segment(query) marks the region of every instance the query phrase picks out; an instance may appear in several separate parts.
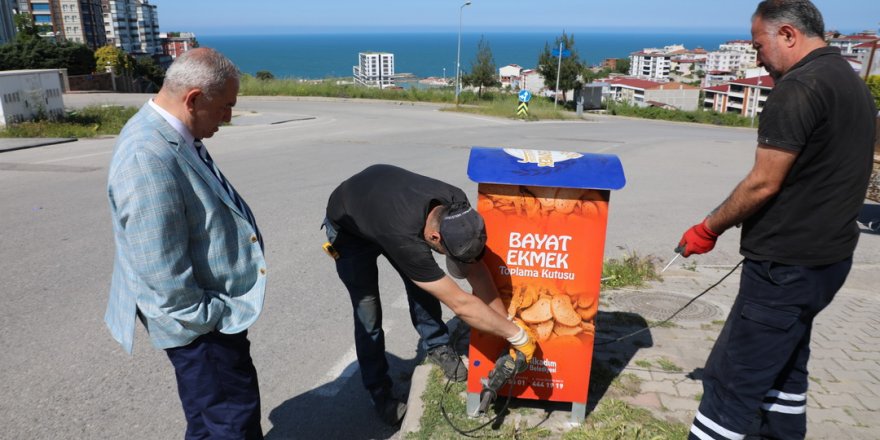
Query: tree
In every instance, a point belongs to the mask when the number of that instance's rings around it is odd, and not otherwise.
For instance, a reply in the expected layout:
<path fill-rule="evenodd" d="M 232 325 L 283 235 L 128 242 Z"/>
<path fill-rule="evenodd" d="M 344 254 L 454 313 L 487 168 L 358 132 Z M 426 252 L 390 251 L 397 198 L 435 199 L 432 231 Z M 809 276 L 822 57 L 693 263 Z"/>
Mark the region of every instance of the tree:
<path fill-rule="evenodd" d="M 866 83 L 874 98 L 876 106 L 880 109 L 880 75 L 872 75 L 868 77 Z"/>
<path fill-rule="evenodd" d="M 628 58 L 621 58 L 617 60 L 616 65 L 615 72 L 625 74 L 629 74 L 631 64 L 631 60 Z"/>
<path fill-rule="evenodd" d="M 488 42 L 481 36 L 478 46 L 478 50 L 475 58 L 471 64 L 471 73 L 462 76 L 462 83 L 468 86 L 478 87 L 478 97 L 482 98 L 482 91 L 483 87 L 497 87 L 501 85 L 497 75 L 497 69 L 495 64 L 493 55 Z"/>
<path fill-rule="evenodd" d="M 67 68 L 69 75 L 79 75 L 93 73 L 95 66 L 93 51 L 83 44 L 65 42 L 57 43 L 34 34 L 19 34 L 13 42 L 0 46 L 0 70 L 35 69 L 52 69 Z"/>
<path fill-rule="evenodd" d="M 96 50 L 94 56 L 97 68 L 103 71 L 109 67 L 114 74 L 121 76 L 132 74 L 134 72 L 135 62 L 131 56 L 123 50 L 112 45 L 106 45 Z"/>
<path fill-rule="evenodd" d="M 599 70 L 594 70 L 588 67 L 584 67 L 581 76 L 583 78 L 583 82 L 586 84 L 590 83 L 598 79 L 607 77 L 612 71 L 610 68 L 606 67 Z"/>
<path fill-rule="evenodd" d="M 39 37 L 39 29 L 35 23 L 32 15 L 25 12 L 13 15 L 13 20 L 16 31 L 15 39 L 19 41 L 23 39 L 30 39 L 35 37 Z"/>
<path fill-rule="evenodd" d="M 256 72 L 255 77 L 260 80 L 271 80 L 275 78 L 273 74 L 269 71 L 263 70 Z"/>
<path fill-rule="evenodd" d="M 68 75 L 84 75 L 93 73 L 96 68 L 96 64 L 94 52 L 84 44 L 64 42 L 55 45 L 59 51 L 59 59 L 60 63 L 55 66 L 65 66 L 68 70 Z"/>
<path fill-rule="evenodd" d="M 162 85 L 164 81 L 165 73 L 162 68 L 158 65 L 152 57 L 143 57 L 136 60 L 134 67 L 134 76 L 141 80 L 145 80 L 151 84 L 150 90 L 158 90 Z"/>
<path fill-rule="evenodd" d="M 569 50 L 570 56 L 562 58 L 561 67 L 559 78 L 559 87 L 562 92 L 562 100 L 566 102 L 566 90 L 573 90 L 581 88 L 582 84 L 579 80 L 579 75 L 583 70 L 583 66 L 579 59 L 575 46 L 574 36 L 568 36 L 564 31 L 562 36 L 556 38 L 554 46 L 551 48 L 550 44 L 545 44 L 544 51 L 539 55 L 537 71 L 544 77 L 545 83 L 549 89 L 556 91 L 556 86 L 557 72 L 559 64 L 559 59 L 552 55 L 552 50 L 559 50 L 560 42 L 563 46 L 563 50 Z"/>

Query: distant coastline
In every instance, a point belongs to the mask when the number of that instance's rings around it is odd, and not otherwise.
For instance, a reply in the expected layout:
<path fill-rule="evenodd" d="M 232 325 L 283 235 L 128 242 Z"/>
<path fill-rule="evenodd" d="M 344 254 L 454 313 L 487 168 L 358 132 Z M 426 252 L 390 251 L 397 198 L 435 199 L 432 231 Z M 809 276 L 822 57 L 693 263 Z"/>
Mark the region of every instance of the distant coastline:
<path fill-rule="evenodd" d="M 281 78 L 321 79 L 331 77 L 351 77 L 351 67 L 357 63 L 357 53 L 363 51 L 387 51 L 395 54 L 396 72 L 413 74 L 416 78 L 439 77 L 454 77 L 457 36 L 456 32 L 393 32 L 292 34 L 282 35 L 207 35 L 197 37 L 203 46 L 214 47 L 229 56 L 243 72 L 253 74 L 261 70 L 266 70 Z M 710 51 L 726 41 L 749 38 L 748 30 L 740 32 L 700 33 L 663 32 L 566 32 L 575 37 L 575 48 L 581 60 L 591 65 L 599 64 L 604 58 L 624 58 L 643 48 L 680 44 L 690 49 L 701 47 Z M 466 32 L 462 33 L 461 58 L 462 70 L 469 70 L 481 36 L 488 41 L 498 67 L 512 63 L 533 69 L 546 44 L 552 45 L 561 32 L 526 31 L 522 32 L 492 32 L 480 33 Z"/>

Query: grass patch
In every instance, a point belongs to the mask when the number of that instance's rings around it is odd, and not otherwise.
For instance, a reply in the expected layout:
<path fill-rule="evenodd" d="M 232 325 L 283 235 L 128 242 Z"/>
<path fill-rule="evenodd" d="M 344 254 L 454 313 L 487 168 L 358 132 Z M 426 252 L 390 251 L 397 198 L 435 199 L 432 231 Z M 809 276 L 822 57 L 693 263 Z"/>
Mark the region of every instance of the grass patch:
<path fill-rule="evenodd" d="M 451 111 L 514 119 L 522 119 L 530 121 L 575 119 L 577 117 L 569 111 L 564 110 L 562 106 L 555 108 L 552 101 L 542 97 L 533 98 L 528 104 L 528 116 L 520 116 L 516 114 L 519 102 L 516 94 L 494 93 L 484 93 L 481 101 L 474 96 L 469 100 L 477 104 L 445 108 L 444 111 Z"/>
<path fill-rule="evenodd" d="M 624 373 L 615 378 L 611 383 L 610 388 L 614 390 L 619 394 L 626 396 L 636 396 L 641 390 L 641 386 L 642 380 L 637 376 L 631 373 Z"/>
<path fill-rule="evenodd" d="M 699 401 L 697 402 L 701 401 L 703 394 L 703 392 L 699 392 L 694 396 L 694 400 Z"/>
<path fill-rule="evenodd" d="M 671 361 L 665 358 L 661 358 L 656 361 L 658 365 L 663 371 L 670 372 L 679 372 L 683 371 L 682 368 L 677 365 Z"/>
<path fill-rule="evenodd" d="M 653 328 L 679 328 L 679 325 L 671 321 L 649 321 L 649 326 Z"/>
<path fill-rule="evenodd" d="M 466 390 L 466 383 L 450 383 L 447 391 L 447 382 L 440 369 L 432 367 L 422 399 L 424 403 L 424 412 L 420 421 L 420 431 L 407 434 L 406 439 L 438 440 L 443 439 L 458 439 L 463 436 L 455 431 L 445 419 L 440 408 L 441 399 L 451 421 L 459 429 L 465 431 L 478 427 L 495 416 L 494 409 L 491 405 L 485 418 L 469 418 L 466 414 L 466 403 L 464 397 Z M 505 425 L 494 431 L 490 426 L 471 434 L 477 436 L 487 436 L 499 438 L 513 438 L 527 440 L 546 438 L 551 434 L 548 430 L 541 428 L 534 428 L 526 426 Z M 499 401 L 507 398 L 499 396 Z"/>
<path fill-rule="evenodd" d="M 661 279 L 656 270 L 656 258 L 651 256 L 643 257 L 634 252 L 625 256 L 621 259 L 609 259 L 604 262 L 601 277 L 606 280 L 602 282 L 602 286 L 611 289 L 629 286 L 640 287 L 647 281 Z"/>
<path fill-rule="evenodd" d="M 328 79 L 321 81 L 290 79 L 275 79 L 261 80 L 249 75 L 242 75 L 240 83 L 239 96 L 292 96 L 346 98 L 351 99 L 372 99 L 420 102 L 454 103 L 454 94 L 451 88 L 432 88 L 420 89 L 416 88 L 404 89 L 384 89 L 360 86 L 346 83 L 339 79 Z"/>
<path fill-rule="evenodd" d="M 368 99 L 447 104 L 455 104 L 454 90 L 450 87 L 394 89 L 384 89 L 361 86 L 347 83 L 338 79 L 328 79 L 320 81 L 289 79 L 277 79 L 261 80 L 249 75 L 245 75 L 241 77 L 240 96 L 289 96 L 322 97 L 353 99 Z M 529 102 L 528 117 L 520 117 L 516 114 L 519 102 L 517 94 L 497 91 L 484 91 L 481 96 L 469 91 L 463 91 L 459 97 L 460 106 L 450 106 L 442 110 L 507 118 L 533 120 L 558 119 L 572 119 L 576 116 L 561 105 L 554 109 L 553 101 L 543 97 L 536 97 Z"/>
<path fill-rule="evenodd" d="M 671 110 L 654 107 L 638 107 L 620 103 L 613 103 L 608 106 L 607 112 L 612 115 L 617 115 L 669 121 L 687 122 L 736 127 L 748 127 L 752 125 L 752 119 L 734 114 L 700 110 L 692 111 Z M 755 119 L 755 126 L 759 122 Z"/>
<path fill-rule="evenodd" d="M 655 418 L 648 410 L 634 407 L 622 401 L 614 399 L 606 399 L 601 402 L 585 421 L 584 425 L 570 431 L 562 437 L 566 440 L 662 440 L 683 439 L 687 437 L 689 427 L 685 424 L 666 421 Z"/>
<path fill-rule="evenodd" d="M 0 131 L 0 137 L 11 138 L 86 138 L 107 135 L 118 135 L 125 123 L 139 110 L 134 107 L 110 106 L 91 106 L 68 112 L 63 119 L 58 121 L 40 120 L 11 125 Z"/>
<path fill-rule="evenodd" d="M 642 368 L 649 368 L 653 367 L 651 361 L 642 359 L 643 360 L 636 360 L 634 364 Z"/>

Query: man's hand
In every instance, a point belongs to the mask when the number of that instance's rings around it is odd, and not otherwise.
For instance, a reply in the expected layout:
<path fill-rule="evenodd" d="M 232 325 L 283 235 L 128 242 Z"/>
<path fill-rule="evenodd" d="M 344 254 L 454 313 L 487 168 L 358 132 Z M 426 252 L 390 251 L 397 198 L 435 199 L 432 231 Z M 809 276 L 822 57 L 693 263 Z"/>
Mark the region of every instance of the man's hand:
<path fill-rule="evenodd" d="M 693 254 L 703 254 L 711 251 L 714 247 L 719 234 L 709 229 L 704 219 L 704 221 L 688 229 L 683 235 L 675 251 L 685 257 L 688 257 Z"/>
<path fill-rule="evenodd" d="M 536 342 L 537 338 L 533 331 L 524 323 L 518 319 L 514 320 L 514 322 L 520 329 L 518 334 L 508 339 L 513 348 L 510 349 L 510 354 L 515 360 L 517 357 L 517 351 L 524 355 L 527 364 L 531 362 L 537 347 Z"/>

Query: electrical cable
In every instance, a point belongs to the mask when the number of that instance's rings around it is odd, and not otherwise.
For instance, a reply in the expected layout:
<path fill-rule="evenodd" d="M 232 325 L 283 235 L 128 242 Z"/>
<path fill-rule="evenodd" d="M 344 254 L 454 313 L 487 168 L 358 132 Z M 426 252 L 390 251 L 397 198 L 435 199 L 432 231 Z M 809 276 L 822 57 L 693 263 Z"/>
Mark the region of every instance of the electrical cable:
<path fill-rule="evenodd" d="M 486 435 L 476 436 L 471 434 L 496 422 L 505 413 L 512 398 L 514 385 L 518 372 L 514 370 L 514 373 L 510 380 L 510 390 L 500 411 L 488 421 L 475 428 L 464 430 L 456 426 L 449 416 L 445 408 L 444 403 L 445 396 L 448 394 L 451 386 L 451 380 L 447 378 L 446 384 L 444 388 L 444 392 L 439 401 L 439 407 L 444 418 L 451 428 L 459 434 L 466 437 L 473 438 L 501 438 L 503 435 Z M 716 287 L 736 271 L 742 264 L 745 260 L 740 260 L 733 268 L 716 282 L 691 299 L 667 318 L 654 324 L 625 335 L 615 339 L 611 339 L 599 342 L 594 342 L 594 346 L 601 346 L 619 342 L 666 323 L 670 321 L 682 311 L 698 299 Z M 456 332 L 453 335 L 450 345 L 455 348 L 461 335 Z M 527 430 L 535 429 L 538 425 L 525 429 Z"/>
<path fill-rule="evenodd" d="M 594 342 L 594 346 L 601 346 L 619 342 L 666 323 L 670 321 L 682 311 L 695 301 L 710 291 L 721 283 L 738 269 L 745 260 L 740 260 L 734 267 L 719 280 L 691 299 L 667 318 L 652 325 L 643 328 L 615 339 L 610 339 L 599 342 Z"/>
<path fill-rule="evenodd" d="M 519 371 L 514 370 L 514 373 L 510 380 L 510 390 L 501 410 L 497 412 L 495 416 L 488 421 L 478 427 L 467 430 L 463 430 L 454 424 L 448 414 L 443 403 L 445 397 L 449 392 L 451 385 L 451 381 L 448 377 L 444 388 L 444 392 L 439 401 L 439 407 L 444 418 L 451 428 L 461 435 L 471 438 L 501 438 L 501 435 L 491 435 L 473 436 L 471 434 L 484 428 L 494 423 L 505 413 L 512 398 L 515 381 Z M 457 346 L 458 341 L 462 334 L 457 331 L 453 333 L 450 344 L 453 347 Z"/>

